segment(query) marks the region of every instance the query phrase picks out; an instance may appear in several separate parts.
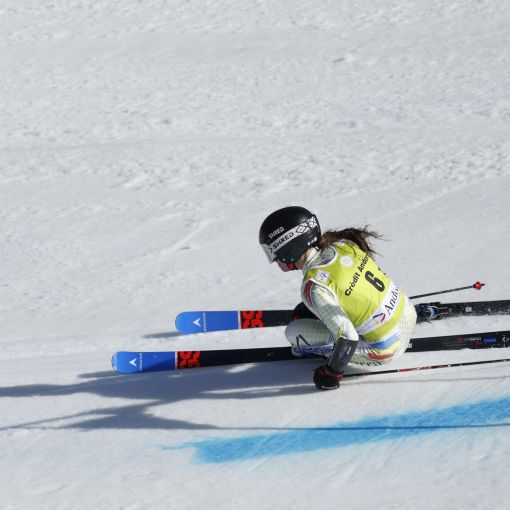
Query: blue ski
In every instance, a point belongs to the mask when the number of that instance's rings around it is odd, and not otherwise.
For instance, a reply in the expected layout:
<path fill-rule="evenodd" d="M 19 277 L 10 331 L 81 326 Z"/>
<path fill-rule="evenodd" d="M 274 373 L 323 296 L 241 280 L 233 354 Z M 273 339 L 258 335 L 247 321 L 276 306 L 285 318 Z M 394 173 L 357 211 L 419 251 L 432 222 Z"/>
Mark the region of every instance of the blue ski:
<path fill-rule="evenodd" d="M 131 352 L 121 351 L 114 354 L 112 358 L 112 365 L 115 371 L 122 373 L 132 373 L 169 370 L 176 370 L 176 366 L 177 352 L 168 351 L 164 352 Z"/>
<path fill-rule="evenodd" d="M 175 323 L 177 330 L 186 334 L 219 331 L 277 326 L 284 325 L 290 323 L 292 310 L 257 310 L 227 311 L 188 311 L 178 314 L 176 318 Z"/>
<path fill-rule="evenodd" d="M 178 331 L 184 334 L 243 329 L 279 326 L 287 325 L 292 319 L 292 310 L 228 310 L 226 311 L 186 311 L 177 315 L 175 323 Z M 418 317 L 418 322 L 422 322 L 453 317 L 510 314 L 510 300 L 501 300 L 497 301 L 490 301 L 447 303 L 435 302 L 415 304 Z"/>
<path fill-rule="evenodd" d="M 177 315 L 175 322 L 176 327 L 178 331 L 189 334 L 225 330 L 239 329 L 239 311 L 190 311 L 188 312 L 183 312 Z"/>

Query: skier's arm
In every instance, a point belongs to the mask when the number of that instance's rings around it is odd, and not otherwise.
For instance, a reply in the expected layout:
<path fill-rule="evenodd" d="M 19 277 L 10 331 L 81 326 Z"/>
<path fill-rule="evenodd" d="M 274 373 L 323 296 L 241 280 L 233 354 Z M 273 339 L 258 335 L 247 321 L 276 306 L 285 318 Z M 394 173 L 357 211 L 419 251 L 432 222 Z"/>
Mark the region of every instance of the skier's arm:
<path fill-rule="evenodd" d="M 308 308 L 320 319 L 333 335 L 336 340 L 332 354 L 327 365 L 327 366 L 334 374 L 342 374 L 344 369 L 349 362 L 356 349 L 359 338 L 358 334 L 352 323 L 341 306 L 339 305 L 336 297 L 332 291 L 326 287 L 318 284 L 309 279 L 303 286 L 303 299 Z"/>

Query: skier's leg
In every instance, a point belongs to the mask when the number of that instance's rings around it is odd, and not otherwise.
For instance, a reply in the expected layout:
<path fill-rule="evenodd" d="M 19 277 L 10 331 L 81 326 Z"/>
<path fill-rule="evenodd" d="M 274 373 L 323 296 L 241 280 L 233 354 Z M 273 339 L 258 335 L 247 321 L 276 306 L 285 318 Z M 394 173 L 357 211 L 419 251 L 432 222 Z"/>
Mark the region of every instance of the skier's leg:
<path fill-rule="evenodd" d="M 308 318 L 293 321 L 286 327 L 285 334 L 287 339 L 292 347 L 293 353 L 297 356 L 306 357 L 308 356 L 312 357 L 317 355 L 322 356 L 329 356 L 332 351 L 335 339 L 323 323 L 317 320 Z"/>

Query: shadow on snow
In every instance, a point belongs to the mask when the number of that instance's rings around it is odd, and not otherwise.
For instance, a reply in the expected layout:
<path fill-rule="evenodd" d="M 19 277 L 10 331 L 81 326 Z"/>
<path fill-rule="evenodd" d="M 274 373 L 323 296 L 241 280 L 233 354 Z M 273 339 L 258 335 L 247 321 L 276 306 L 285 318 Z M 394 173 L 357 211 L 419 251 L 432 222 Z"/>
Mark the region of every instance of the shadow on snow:
<path fill-rule="evenodd" d="M 107 429 L 221 430 L 241 430 L 316 431 L 347 430 L 345 425 L 324 428 L 274 427 L 227 427 L 163 417 L 152 414 L 154 408 L 192 399 L 209 400 L 241 399 L 245 400 L 310 394 L 317 391 L 311 381 L 312 370 L 317 364 L 317 360 L 305 360 L 299 363 L 274 362 L 270 366 L 253 364 L 244 366 L 242 370 L 237 367 L 214 367 L 197 370 L 190 369 L 181 371 L 125 375 L 120 375 L 110 371 L 82 374 L 83 382 L 67 385 L 40 384 L 6 387 L 0 388 L 0 398 L 23 398 L 68 396 L 83 393 L 90 393 L 104 398 L 134 400 L 138 402 L 128 405 L 122 403 L 73 414 L 4 426 L 0 430 L 30 428 L 80 429 L 84 430 Z M 389 384 L 438 382 L 442 380 L 435 378 L 420 380 L 399 377 L 399 379 L 379 381 L 363 380 L 358 383 L 379 385 Z M 488 426 L 508 426 L 508 423 L 477 423 L 461 421 L 453 424 L 443 423 L 436 425 L 440 428 L 454 428 Z M 423 425 L 428 429 L 437 426 L 432 423 Z M 386 430 L 391 425 L 387 423 L 380 426 Z M 71 424 L 61 424 L 66 421 L 72 420 Z M 492 377 L 478 378 L 486 381 Z M 416 422 L 411 428 L 419 427 Z M 373 423 L 369 428 L 375 430 Z"/>

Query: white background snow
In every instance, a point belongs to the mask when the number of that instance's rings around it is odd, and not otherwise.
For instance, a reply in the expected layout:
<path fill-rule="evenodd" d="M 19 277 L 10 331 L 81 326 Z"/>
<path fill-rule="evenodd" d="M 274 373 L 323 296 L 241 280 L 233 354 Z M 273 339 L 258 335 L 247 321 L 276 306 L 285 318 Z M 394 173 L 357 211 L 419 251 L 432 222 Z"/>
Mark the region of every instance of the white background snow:
<path fill-rule="evenodd" d="M 181 337 L 174 331 L 174 315 L 185 309 L 292 308 L 299 300 L 300 275 L 268 265 L 256 239 L 261 221 L 276 208 L 294 204 L 316 211 L 324 228 L 369 225 L 386 236 L 376 244 L 381 267 L 410 295 L 484 281 L 486 288 L 444 297 L 449 301 L 509 298 L 510 74 L 510 3 L 487 0 L 292 0 L 21 0 L 2 0 L 0 7 L 0 210 L 1 214 L 0 409 L 0 507 L 7 509 L 187 509 L 210 508 L 481 509 L 507 509 L 510 468 L 510 364 L 495 364 L 347 380 L 337 392 L 316 392 L 311 380 L 314 361 L 273 363 L 129 376 L 114 375 L 109 362 L 113 351 L 227 348 L 286 344 L 282 328 Z M 510 317 L 456 319 L 417 326 L 415 336 L 510 329 Z M 510 349 L 406 354 L 393 367 L 510 357 Z M 223 452 L 215 459 L 204 453 L 210 446 Z"/>

